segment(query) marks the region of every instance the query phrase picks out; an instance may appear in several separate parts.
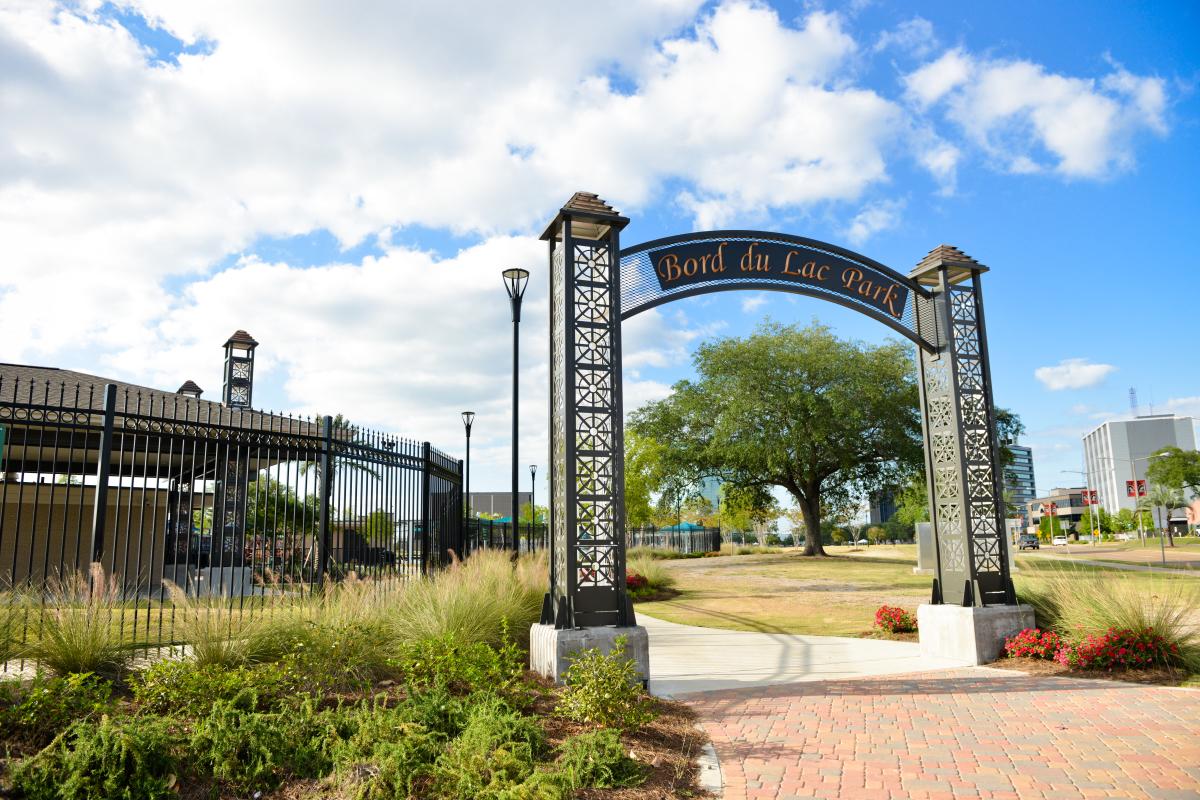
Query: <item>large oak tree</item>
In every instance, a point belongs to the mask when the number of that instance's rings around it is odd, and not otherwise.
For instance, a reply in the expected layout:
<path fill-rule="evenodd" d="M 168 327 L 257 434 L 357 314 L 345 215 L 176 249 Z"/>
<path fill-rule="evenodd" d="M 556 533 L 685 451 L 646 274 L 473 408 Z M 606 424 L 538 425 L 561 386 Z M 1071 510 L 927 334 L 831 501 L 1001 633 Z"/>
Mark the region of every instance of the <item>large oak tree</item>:
<path fill-rule="evenodd" d="M 901 484 L 905 476 L 920 468 L 922 443 L 917 390 L 911 346 L 893 341 L 879 346 L 839 339 L 819 323 L 805 328 L 768 323 L 746 338 L 726 338 L 702 345 L 694 357 L 697 379 L 677 382 L 671 397 L 646 405 L 631 416 L 630 430 L 660 443 L 664 471 L 691 481 L 714 474 L 738 488 L 781 486 L 793 496 L 802 512 L 806 531 L 806 555 L 825 555 L 820 538 L 822 505 L 868 487 Z"/>

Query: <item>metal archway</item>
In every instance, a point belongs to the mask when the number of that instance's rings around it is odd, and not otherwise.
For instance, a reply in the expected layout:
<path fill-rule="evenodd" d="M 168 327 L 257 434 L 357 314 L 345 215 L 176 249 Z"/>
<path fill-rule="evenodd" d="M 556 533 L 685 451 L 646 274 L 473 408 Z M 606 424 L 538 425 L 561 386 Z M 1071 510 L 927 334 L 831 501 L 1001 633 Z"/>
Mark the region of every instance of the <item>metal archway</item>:
<path fill-rule="evenodd" d="M 834 245 L 787 234 L 751 231 L 711 231 L 668 237 L 621 250 L 619 233 L 629 221 L 593 194 L 578 191 L 558 213 L 541 238 L 549 243 L 551 283 L 551 385 L 550 390 L 551 576 L 540 622 L 558 629 L 635 625 L 634 613 L 625 589 L 623 443 L 623 408 L 621 386 L 621 320 L 675 299 L 718 291 L 753 289 L 799 293 L 841 304 L 876 319 L 916 343 L 931 514 L 938 558 L 932 601 L 973 606 L 1016 604 L 1009 572 L 1000 465 L 979 276 L 988 269 L 955 248 L 943 245 L 930 252 L 907 277 L 867 257 Z"/>

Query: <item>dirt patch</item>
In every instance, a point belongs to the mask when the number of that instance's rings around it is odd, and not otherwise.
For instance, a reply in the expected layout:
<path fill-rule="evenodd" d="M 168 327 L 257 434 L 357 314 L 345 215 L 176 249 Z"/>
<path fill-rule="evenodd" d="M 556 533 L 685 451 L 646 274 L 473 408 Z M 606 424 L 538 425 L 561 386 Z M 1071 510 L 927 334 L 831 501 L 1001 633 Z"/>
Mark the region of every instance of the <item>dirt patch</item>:
<path fill-rule="evenodd" d="M 1053 660 L 1022 657 L 1016 658 L 1004 658 L 986 665 L 990 667 L 1021 672 L 1029 675 L 1111 680 L 1141 684 L 1169 686 L 1179 686 L 1188 680 L 1189 676 L 1185 671 L 1167 668 L 1158 668 L 1139 670 L 1077 670 L 1060 664 Z"/>
<path fill-rule="evenodd" d="M 915 642 L 919 642 L 919 633 L 915 631 L 891 633 L 878 629 L 872 629 L 859 634 L 859 638 L 866 638 L 896 641 Z"/>

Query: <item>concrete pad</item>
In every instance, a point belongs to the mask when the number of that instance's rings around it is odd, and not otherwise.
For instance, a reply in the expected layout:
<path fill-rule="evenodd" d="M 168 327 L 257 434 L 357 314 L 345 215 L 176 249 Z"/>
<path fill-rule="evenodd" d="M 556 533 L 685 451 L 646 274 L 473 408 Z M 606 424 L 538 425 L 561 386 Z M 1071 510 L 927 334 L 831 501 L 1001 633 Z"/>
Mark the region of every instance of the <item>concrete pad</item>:
<path fill-rule="evenodd" d="M 937 670 L 964 666 L 964 662 L 950 659 L 922 657 L 918 643 L 870 639 L 733 631 L 681 625 L 660 620 L 639 612 L 638 621 L 649 633 L 650 669 L 649 691 L 658 696 L 679 696 L 691 693 L 796 682 L 898 674 Z"/>

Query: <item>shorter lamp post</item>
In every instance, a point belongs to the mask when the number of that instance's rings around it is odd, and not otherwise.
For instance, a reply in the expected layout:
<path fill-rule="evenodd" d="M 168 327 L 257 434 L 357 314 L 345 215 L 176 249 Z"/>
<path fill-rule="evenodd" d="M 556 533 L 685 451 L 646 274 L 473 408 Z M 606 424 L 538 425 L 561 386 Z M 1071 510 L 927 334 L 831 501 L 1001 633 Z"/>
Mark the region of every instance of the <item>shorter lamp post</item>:
<path fill-rule="evenodd" d="M 534 539 L 536 532 L 536 525 L 537 519 L 535 499 L 537 464 L 530 464 L 529 468 L 531 479 L 531 521 L 529 533 L 529 551 L 535 550 L 534 543 Z"/>
<path fill-rule="evenodd" d="M 470 508 L 469 478 L 470 472 L 470 441 L 475 412 L 471 411 L 462 411 L 461 416 L 464 426 L 466 439 L 463 499 L 463 516 L 468 527 L 465 537 L 469 537 L 471 533 L 469 524 Z"/>

